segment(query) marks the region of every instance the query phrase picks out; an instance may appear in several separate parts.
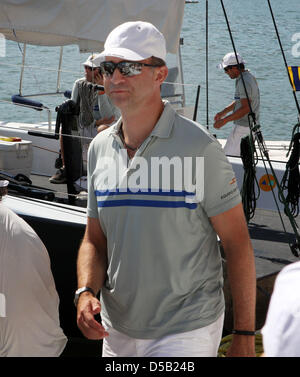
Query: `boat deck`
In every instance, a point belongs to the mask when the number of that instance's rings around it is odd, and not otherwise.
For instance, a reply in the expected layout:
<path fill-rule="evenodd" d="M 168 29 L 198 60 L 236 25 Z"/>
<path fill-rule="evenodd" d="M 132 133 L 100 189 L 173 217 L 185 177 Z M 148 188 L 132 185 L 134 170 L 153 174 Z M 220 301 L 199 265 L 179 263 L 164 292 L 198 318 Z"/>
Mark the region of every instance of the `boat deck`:
<path fill-rule="evenodd" d="M 266 148 L 269 154 L 270 160 L 273 162 L 287 162 L 289 158 L 289 155 L 287 158 L 287 154 L 289 150 L 290 145 L 290 141 L 276 141 L 268 140 L 266 141 L 265 142 Z M 224 147 L 226 143 L 226 139 L 217 139 L 222 146 L 224 149 Z M 261 155 L 258 149 L 259 148 L 255 148 L 257 149 L 258 157 L 261 158 Z"/>

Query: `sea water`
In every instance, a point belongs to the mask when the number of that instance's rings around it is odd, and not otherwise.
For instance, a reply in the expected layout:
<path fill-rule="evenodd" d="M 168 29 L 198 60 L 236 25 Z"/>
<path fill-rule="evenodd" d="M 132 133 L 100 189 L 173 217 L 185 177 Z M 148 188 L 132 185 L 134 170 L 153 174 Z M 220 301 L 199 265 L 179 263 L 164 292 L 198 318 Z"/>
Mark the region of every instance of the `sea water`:
<path fill-rule="evenodd" d="M 260 126 L 265 140 L 289 140 L 293 127 L 297 122 L 298 113 L 269 9 L 267 0 L 224 0 L 223 3 L 226 10 L 236 49 L 246 61 L 246 66 L 256 77 L 260 88 L 261 102 Z M 199 0 L 198 3 L 186 4 L 181 35 L 185 42 L 181 49 L 186 98 L 187 104 L 193 105 L 196 97 L 197 85 L 200 85 L 200 96 L 197 120 L 220 138 L 227 137 L 233 124 L 227 124 L 219 131 L 213 128 L 214 115 L 233 101 L 235 79 L 231 80 L 223 71 L 216 68 L 226 53 L 234 50 L 233 49 L 220 0 L 208 0 L 208 85 L 206 89 L 206 0 Z M 17 121 L 33 123 L 47 120 L 47 114 L 9 104 L 11 96 L 19 91 L 20 68 L 22 57 L 23 44 L 5 41 L 5 54 L 0 55 L 0 121 Z M 57 73 L 60 49 L 57 47 L 27 46 L 26 64 L 31 67 L 25 69 L 23 85 L 23 94 L 34 94 L 40 92 L 56 91 Z M 273 10 L 282 44 L 288 65 L 300 65 L 300 0 L 270 0 Z M 77 46 L 71 45 L 64 48 L 60 90 L 71 90 L 75 80 L 83 75 L 83 63 L 89 54 L 80 54 Z M 53 121 L 56 116 L 55 107 L 64 101 L 63 96 L 46 96 L 35 98 L 50 108 Z M 300 101 L 299 91 L 296 95 Z M 206 105 L 208 99 L 208 109 Z"/>

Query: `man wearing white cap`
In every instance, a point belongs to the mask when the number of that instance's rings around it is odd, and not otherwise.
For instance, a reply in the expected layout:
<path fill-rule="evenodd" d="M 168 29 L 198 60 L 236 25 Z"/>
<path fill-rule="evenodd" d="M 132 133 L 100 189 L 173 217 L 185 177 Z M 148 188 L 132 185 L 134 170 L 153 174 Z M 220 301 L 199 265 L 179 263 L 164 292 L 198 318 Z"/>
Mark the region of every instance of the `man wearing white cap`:
<path fill-rule="evenodd" d="M 103 81 L 99 66 L 101 61 L 100 54 L 91 54 L 83 64 L 85 71 L 85 76 L 75 81 L 73 86 L 71 100 L 78 104 L 80 109 L 79 116 L 79 134 L 82 138 L 83 160 L 86 162 L 87 150 L 91 140 L 97 133 L 100 126 L 104 124 L 110 124 L 119 117 L 120 113 L 112 104 L 113 103 L 107 101 L 106 96 L 103 92 L 97 90 L 97 86 L 93 84 L 103 85 Z M 63 145 L 61 141 L 62 167 L 49 180 L 50 182 L 59 184 L 66 183 L 66 177 L 65 170 Z"/>
<path fill-rule="evenodd" d="M 121 117 L 116 124 L 96 136 L 90 146 L 88 158 L 88 186 L 87 227 L 79 252 L 77 265 L 78 287 L 74 298 L 77 309 L 77 324 L 85 336 L 91 339 L 103 339 L 103 356 L 143 357 L 156 356 L 216 356 L 222 333 L 224 308 L 222 264 L 217 239 L 218 233 L 225 249 L 234 303 L 236 333 L 229 355 L 254 356 L 255 271 L 253 253 L 241 204 L 241 200 L 232 169 L 218 142 L 201 126 L 177 114 L 168 102 L 162 101 L 160 88 L 168 73 L 166 65 L 166 43 L 164 37 L 157 28 L 148 22 L 137 21 L 121 24 L 108 35 L 104 47 L 105 62 L 101 62 L 105 91 L 121 112 Z M 194 166 L 181 172 L 180 165 L 170 169 L 168 175 L 161 172 L 170 163 L 183 161 L 189 156 L 198 157 L 204 164 L 199 170 Z M 188 176 L 197 182 L 193 188 L 182 185 L 184 176 Z M 102 324 L 93 317 L 101 311 Z M 204 185 L 203 197 L 196 189 Z M 95 297 L 101 291 L 101 302 Z M 158 159 L 162 165 L 155 168 Z"/>
<path fill-rule="evenodd" d="M 250 126 L 253 122 L 253 118 L 248 119 L 248 115 L 252 109 L 255 117 L 255 121 L 258 122 L 259 120 L 260 95 L 258 85 L 255 77 L 251 74 L 249 70 L 245 70 L 245 62 L 239 53 L 230 52 L 224 56 L 222 61 L 218 66 L 218 68 L 223 69 L 230 78 L 236 80 L 235 85 L 235 90 L 234 101 L 217 114 L 214 119 L 215 120 L 214 127 L 219 129 L 229 122 L 233 122 L 234 126 L 231 131 L 224 148 L 226 155 L 236 156 L 240 156 L 240 147 L 241 139 L 250 133 Z M 227 114 L 231 112 L 228 116 Z"/>
<path fill-rule="evenodd" d="M 0 336 L 0 357 L 55 357 L 60 356 L 65 348 L 67 341 L 59 322 L 59 300 L 50 266 L 50 258 L 44 245 L 33 229 L 21 218 L 14 213 L 1 202 L 6 190 L 9 181 L 0 181 Z"/>
<path fill-rule="evenodd" d="M 73 87 L 71 99 L 75 102 L 80 102 L 80 111 L 79 120 L 80 126 L 83 130 L 87 130 L 85 136 L 92 138 L 97 134 L 97 127 L 105 123 L 109 124 L 113 122 L 116 114 L 119 115 L 119 112 L 114 107 L 111 102 L 108 102 L 104 100 L 99 100 L 107 97 L 103 91 L 99 91 L 96 86 L 94 87 L 87 84 L 90 83 L 103 85 L 103 79 L 100 70 L 100 64 L 104 58 L 99 54 L 91 54 L 83 64 L 85 69 L 85 77 L 77 80 Z M 89 145 L 90 140 L 86 141 Z"/>
<path fill-rule="evenodd" d="M 85 70 L 85 78 L 77 80 L 74 85 L 71 99 L 75 102 L 79 102 L 80 106 L 79 122 L 80 132 L 80 136 L 82 136 L 83 158 L 86 162 L 87 156 L 87 151 L 92 138 L 96 136 L 99 128 L 103 125 L 111 125 L 120 115 L 118 109 L 108 100 L 106 94 L 102 91 L 96 90 L 97 87 L 89 85 L 89 83 L 103 85 L 103 79 L 100 70 L 100 64 L 103 59 L 101 54 L 93 54 L 83 63 Z"/>
<path fill-rule="evenodd" d="M 98 91 L 98 114 L 94 113 L 95 121 L 95 125 L 97 129 L 97 132 L 101 132 L 103 130 L 107 128 L 115 122 L 121 115 L 119 109 L 116 107 L 114 105 L 110 99 L 105 93 L 104 91 Z M 101 63 L 106 59 L 102 54 L 96 54 L 91 61 L 94 66 L 99 67 Z M 103 77 L 101 71 L 95 75 L 95 80 L 96 84 L 103 86 Z"/>
<path fill-rule="evenodd" d="M 5 180 L 0 180 L 0 201 L 3 196 L 7 195 L 8 191 L 8 187 L 9 181 Z"/>

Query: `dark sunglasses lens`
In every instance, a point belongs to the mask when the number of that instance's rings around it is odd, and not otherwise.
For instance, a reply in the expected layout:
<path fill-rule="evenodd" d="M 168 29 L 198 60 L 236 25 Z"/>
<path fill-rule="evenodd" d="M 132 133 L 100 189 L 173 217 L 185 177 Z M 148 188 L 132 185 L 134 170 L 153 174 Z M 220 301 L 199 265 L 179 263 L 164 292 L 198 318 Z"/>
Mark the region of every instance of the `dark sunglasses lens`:
<path fill-rule="evenodd" d="M 140 74 L 142 69 L 142 65 L 139 63 L 137 62 L 123 62 L 119 64 L 123 64 L 124 63 L 124 69 L 123 67 L 124 73 L 122 71 L 121 73 L 126 76 L 134 76 Z"/>
<path fill-rule="evenodd" d="M 101 63 L 101 70 L 104 75 L 108 76 L 108 77 L 112 75 L 116 68 L 118 69 L 123 76 L 132 76 L 140 74 L 141 72 L 142 65 L 139 63 L 132 62 L 128 62 L 124 61 L 125 62 L 120 62 L 116 64 L 112 62 L 105 62 Z"/>
<path fill-rule="evenodd" d="M 125 76 L 131 76 L 131 71 L 130 66 L 131 68 L 131 63 L 129 62 L 121 62 L 119 63 L 118 63 L 117 67 L 122 75 Z"/>
<path fill-rule="evenodd" d="M 101 71 L 103 75 L 110 76 L 112 75 L 116 67 L 116 64 L 115 64 L 111 62 L 105 62 L 101 63 Z"/>

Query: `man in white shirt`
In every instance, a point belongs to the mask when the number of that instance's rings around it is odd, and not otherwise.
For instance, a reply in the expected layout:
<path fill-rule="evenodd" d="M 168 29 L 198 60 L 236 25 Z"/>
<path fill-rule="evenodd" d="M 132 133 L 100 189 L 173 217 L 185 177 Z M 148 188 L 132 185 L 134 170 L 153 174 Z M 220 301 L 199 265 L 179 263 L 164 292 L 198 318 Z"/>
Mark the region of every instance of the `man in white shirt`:
<path fill-rule="evenodd" d="M 300 321 L 300 294 L 298 288 L 300 281 L 300 262 L 296 262 L 287 266 L 281 270 L 276 279 L 265 323 L 262 332 L 263 338 L 264 356 L 269 357 L 300 357 L 300 337 L 299 333 Z"/>
<path fill-rule="evenodd" d="M 85 72 L 84 77 L 76 80 L 73 86 L 71 98 L 80 108 L 78 123 L 79 129 L 79 136 L 81 136 L 81 140 L 83 160 L 86 161 L 88 147 L 92 139 L 97 135 L 99 126 L 101 131 L 101 125 L 108 125 L 115 121 L 120 116 L 119 112 L 108 99 L 105 93 L 97 90 L 96 84 L 101 85 L 104 83 L 101 75 L 99 66 L 101 61 L 100 54 L 91 54 L 83 64 Z M 60 138 L 60 144 L 62 163 L 62 167 L 48 180 L 52 183 L 57 184 L 67 183 L 67 179 L 65 171 L 65 162 L 62 138 Z"/>
<path fill-rule="evenodd" d="M 43 243 L 31 227 L 22 219 L 5 206 L 1 201 L 9 181 L 0 181 L 0 357 L 55 357 L 60 356 L 66 345 L 67 339 L 60 326 L 59 317 L 59 300 L 50 266 L 50 261 L 48 253 Z"/>
<path fill-rule="evenodd" d="M 234 101 L 231 103 L 221 111 L 216 114 L 215 119 L 214 128 L 219 129 L 229 122 L 233 122 L 234 124 L 225 146 L 224 151 L 226 155 L 236 156 L 240 156 L 240 147 L 241 139 L 250 134 L 250 126 L 253 122 L 253 119 L 247 119 L 251 109 L 255 115 L 256 123 L 259 119 L 260 95 L 258 85 L 256 79 L 250 71 L 245 69 L 245 62 L 241 56 L 237 53 L 237 58 L 234 52 L 232 52 L 225 55 L 222 61 L 218 66 L 220 69 L 224 69 L 224 71 L 231 79 L 235 79 L 235 90 Z"/>

